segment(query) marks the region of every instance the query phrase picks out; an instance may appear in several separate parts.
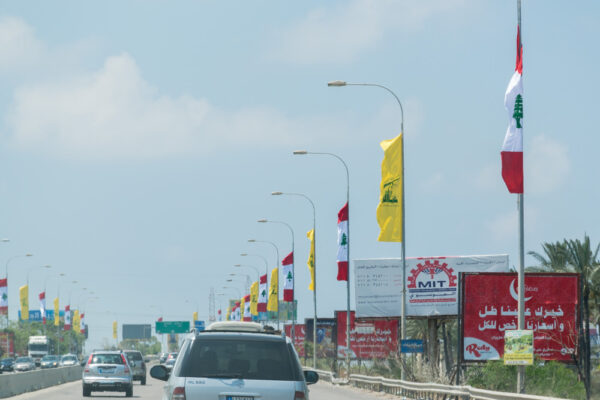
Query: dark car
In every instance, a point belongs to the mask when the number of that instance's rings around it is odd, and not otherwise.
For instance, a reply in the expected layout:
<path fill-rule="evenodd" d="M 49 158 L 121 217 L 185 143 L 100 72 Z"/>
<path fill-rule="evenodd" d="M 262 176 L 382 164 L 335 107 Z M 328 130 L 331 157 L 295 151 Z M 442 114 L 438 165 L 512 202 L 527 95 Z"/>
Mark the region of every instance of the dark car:
<path fill-rule="evenodd" d="M 1 360 L 0 361 L 0 370 L 2 370 L 4 372 L 13 371 L 13 367 L 14 361 L 15 359 L 11 357 L 8 357 Z"/>

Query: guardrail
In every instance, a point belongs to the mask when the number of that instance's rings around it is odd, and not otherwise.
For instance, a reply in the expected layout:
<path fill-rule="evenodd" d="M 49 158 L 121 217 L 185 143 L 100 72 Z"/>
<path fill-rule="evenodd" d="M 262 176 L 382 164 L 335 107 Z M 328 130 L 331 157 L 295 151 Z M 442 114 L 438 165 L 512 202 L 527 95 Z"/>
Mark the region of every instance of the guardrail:
<path fill-rule="evenodd" d="M 0 398 L 4 398 L 53 386 L 68 382 L 75 381 L 81 379 L 82 373 L 82 367 L 77 365 L 75 366 L 63 367 L 47 369 L 40 369 L 32 371 L 7 374 L 0 374 Z"/>
<path fill-rule="evenodd" d="M 334 372 L 319 370 L 313 370 L 319 374 L 320 379 L 337 384 L 347 384 L 377 392 L 384 392 L 403 397 L 424 400 L 445 400 L 453 398 L 459 400 L 566 400 L 561 398 L 493 391 L 475 388 L 467 385 L 461 386 L 456 386 L 433 383 L 421 383 L 361 375 L 351 374 L 349 380 L 344 380 L 336 378 Z"/>

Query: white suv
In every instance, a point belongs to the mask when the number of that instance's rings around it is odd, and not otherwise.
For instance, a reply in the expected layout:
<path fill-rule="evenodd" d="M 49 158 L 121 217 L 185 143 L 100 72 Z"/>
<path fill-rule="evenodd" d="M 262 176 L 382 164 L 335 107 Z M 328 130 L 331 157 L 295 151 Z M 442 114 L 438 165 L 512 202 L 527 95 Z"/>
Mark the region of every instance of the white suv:
<path fill-rule="evenodd" d="M 163 365 L 154 366 L 150 371 L 150 375 L 154 378 L 167 381 L 164 390 L 163 400 L 202 400 L 206 399 L 241 400 L 293 400 L 308 399 L 308 385 L 317 382 L 319 376 L 313 371 L 303 371 L 295 351 L 290 340 L 271 331 L 265 331 L 260 324 L 249 322 L 232 322 L 214 322 L 205 331 L 192 333 L 185 339 L 171 374 Z"/>

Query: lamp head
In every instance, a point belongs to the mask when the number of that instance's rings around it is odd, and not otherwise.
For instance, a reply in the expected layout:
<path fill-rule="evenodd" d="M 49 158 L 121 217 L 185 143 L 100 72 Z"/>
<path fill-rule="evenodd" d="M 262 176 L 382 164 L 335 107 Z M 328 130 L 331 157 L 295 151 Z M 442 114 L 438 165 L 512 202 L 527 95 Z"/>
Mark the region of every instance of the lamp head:
<path fill-rule="evenodd" d="M 347 84 L 345 81 L 337 80 L 333 81 L 328 82 L 328 87 L 339 87 L 346 86 Z"/>

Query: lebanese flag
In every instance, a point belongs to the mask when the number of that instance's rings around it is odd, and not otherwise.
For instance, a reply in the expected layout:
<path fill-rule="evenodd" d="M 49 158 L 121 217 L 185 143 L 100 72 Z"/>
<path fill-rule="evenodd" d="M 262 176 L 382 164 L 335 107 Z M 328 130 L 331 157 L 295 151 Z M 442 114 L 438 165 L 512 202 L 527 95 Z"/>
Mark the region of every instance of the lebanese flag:
<path fill-rule="evenodd" d="M 284 279 L 283 288 L 283 300 L 287 302 L 293 302 L 294 298 L 294 291 L 293 293 L 294 285 L 293 263 L 294 261 L 293 252 L 291 252 L 282 260 L 283 272 Z"/>
<path fill-rule="evenodd" d="M 70 330 L 71 328 L 71 318 L 70 305 L 66 305 L 65 307 L 64 320 L 64 330 Z"/>
<path fill-rule="evenodd" d="M 46 307 L 45 292 L 41 292 L 39 295 L 40 307 L 40 311 L 42 319 L 44 326 L 46 323 Z"/>
<path fill-rule="evenodd" d="M 3 279 L 0 279 L 0 315 L 6 315 L 8 312 L 8 299 L 7 282 L 7 278 Z"/>
<path fill-rule="evenodd" d="M 258 313 L 259 312 L 266 312 L 267 310 L 267 298 L 268 294 L 267 281 L 267 274 L 260 276 L 259 293 L 257 308 Z"/>
<path fill-rule="evenodd" d="M 244 314 L 243 321 L 251 321 L 252 319 L 252 317 L 250 309 L 250 295 L 246 295 L 244 298 Z"/>
<path fill-rule="evenodd" d="M 511 78 L 505 94 L 505 107 L 509 115 L 509 125 L 505 137 L 501 152 L 502 166 L 502 176 L 509 192 L 512 193 L 524 193 L 523 174 L 523 138 L 522 134 L 523 118 L 523 95 L 522 72 L 523 65 L 522 60 L 522 47 L 520 35 L 520 28 L 518 28 L 517 35 L 517 45 L 516 68 L 514 73 Z"/>
<path fill-rule="evenodd" d="M 85 334 L 86 327 L 85 322 L 85 318 L 84 320 L 85 314 L 83 313 L 81 313 L 80 318 L 80 333 Z"/>
<path fill-rule="evenodd" d="M 348 203 L 346 203 L 338 213 L 338 249 L 337 258 L 338 270 L 337 281 L 348 281 Z"/>

